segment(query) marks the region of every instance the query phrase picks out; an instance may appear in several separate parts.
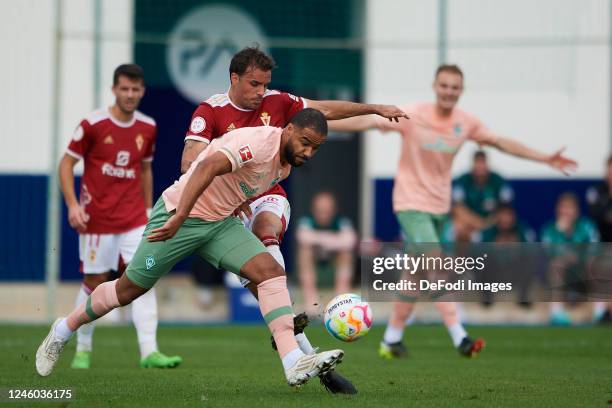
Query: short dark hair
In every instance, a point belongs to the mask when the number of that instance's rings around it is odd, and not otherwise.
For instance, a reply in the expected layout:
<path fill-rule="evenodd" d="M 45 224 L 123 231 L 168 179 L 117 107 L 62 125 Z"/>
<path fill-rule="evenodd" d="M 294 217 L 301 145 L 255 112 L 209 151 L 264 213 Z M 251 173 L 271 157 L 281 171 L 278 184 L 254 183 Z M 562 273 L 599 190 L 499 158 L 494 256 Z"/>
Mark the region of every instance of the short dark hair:
<path fill-rule="evenodd" d="M 578 207 L 580 206 L 578 197 L 575 193 L 571 192 L 562 192 L 558 197 L 557 201 L 557 205 L 565 201 L 571 201 L 575 205 Z"/>
<path fill-rule="evenodd" d="M 478 150 L 474 152 L 473 159 L 474 161 L 478 159 L 486 160 L 487 158 L 486 152 L 483 150 Z"/>
<path fill-rule="evenodd" d="M 297 113 L 289 122 L 303 129 L 305 128 L 309 128 L 322 135 L 327 137 L 328 128 L 327 121 L 323 113 L 316 109 L 310 108 L 305 108 Z"/>
<path fill-rule="evenodd" d="M 251 47 L 246 47 L 234 55 L 230 63 L 229 72 L 230 74 L 235 73 L 240 76 L 244 74 L 249 67 L 254 67 L 264 71 L 270 71 L 276 67 L 274 60 L 264 52 L 260 50 L 258 45 Z"/>
<path fill-rule="evenodd" d="M 463 79 L 464 75 L 462 71 L 459 67 L 458 65 L 452 64 L 441 64 L 437 69 L 435 74 L 435 78 L 437 78 L 439 74 L 443 72 L 447 72 L 457 74 L 461 76 Z"/>
<path fill-rule="evenodd" d="M 119 81 L 119 76 L 124 76 L 134 81 L 137 80 L 141 80 L 144 86 L 144 71 L 139 65 L 135 64 L 121 64 L 115 69 L 113 77 L 113 85 L 117 85 Z"/>

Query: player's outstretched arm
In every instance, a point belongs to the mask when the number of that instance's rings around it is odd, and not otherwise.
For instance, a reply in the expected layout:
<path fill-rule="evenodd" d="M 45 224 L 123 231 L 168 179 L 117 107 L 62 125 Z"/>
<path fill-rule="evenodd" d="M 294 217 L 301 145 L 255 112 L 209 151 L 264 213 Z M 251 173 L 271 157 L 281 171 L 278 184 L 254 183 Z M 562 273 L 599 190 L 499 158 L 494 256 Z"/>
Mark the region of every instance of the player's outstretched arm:
<path fill-rule="evenodd" d="M 396 106 L 391 105 L 364 104 L 345 101 L 332 101 L 328 100 L 324 101 L 306 100 L 308 107 L 316 109 L 322 112 L 328 120 L 335 120 L 348 118 L 357 116 L 374 114 L 381 116 L 390 120 L 398 122 L 402 118 L 408 119 L 407 114 Z"/>
<path fill-rule="evenodd" d="M 358 132 L 376 128 L 376 119 L 374 115 L 362 115 L 340 120 L 328 120 L 328 126 L 330 130 L 341 132 Z"/>
<path fill-rule="evenodd" d="M 162 227 L 152 230 L 148 238 L 149 242 L 164 241 L 173 237 L 187 218 L 198 198 L 210 184 L 216 176 L 222 175 L 232 171 L 232 164 L 225 154 L 218 152 L 198 163 L 185 186 L 180 198 L 175 214 L 170 217 Z"/>
<path fill-rule="evenodd" d="M 141 168 L 141 178 L 143 189 L 143 193 L 145 204 L 145 208 L 151 209 L 153 205 L 153 182 L 152 161 L 142 161 Z"/>
<path fill-rule="evenodd" d="M 60 185 L 68 211 L 68 219 L 70 226 L 79 232 L 83 232 L 86 230 L 88 217 L 80 205 L 76 196 L 74 182 L 74 166 L 80 160 L 68 154 L 64 154 L 59 166 L 59 173 Z"/>
<path fill-rule="evenodd" d="M 547 164 L 553 168 L 568 176 L 570 172 L 575 171 L 578 165 L 576 161 L 567 157 L 562 154 L 564 148 L 560 149 L 552 154 L 547 154 L 531 148 L 515 140 L 508 138 L 497 136 L 493 142 L 485 143 L 493 146 L 506 153 L 519 157 Z"/>
<path fill-rule="evenodd" d="M 182 154 L 181 163 L 181 173 L 186 173 L 192 163 L 197 157 L 208 145 L 207 143 L 195 140 L 186 140 L 184 144 L 184 149 Z"/>

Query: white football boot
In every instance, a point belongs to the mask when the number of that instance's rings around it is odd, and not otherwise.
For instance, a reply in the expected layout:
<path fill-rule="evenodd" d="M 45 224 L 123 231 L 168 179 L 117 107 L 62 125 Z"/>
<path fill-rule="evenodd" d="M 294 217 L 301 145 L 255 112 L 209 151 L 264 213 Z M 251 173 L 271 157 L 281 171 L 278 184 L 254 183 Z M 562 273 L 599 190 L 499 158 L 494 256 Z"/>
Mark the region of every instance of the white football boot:
<path fill-rule="evenodd" d="M 52 371 L 59 358 L 59 356 L 64 347 L 67 342 L 59 338 L 55 333 L 55 328 L 57 325 L 63 318 L 58 318 L 53 324 L 48 335 L 47 336 L 39 347 L 36 354 L 36 370 L 40 376 L 48 376 Z"/>
<path fill-rule="evenodd" d="M 344 354 L 343 350 L 335 349 L 337 350 L 325 351 L 320 353 L 308 355 L 304 355 L 291 367 L 286 370 L 285 371 L 287 382 L 290 386 L 299 386 L 305 383 L 311 378 L 321 374 L 324 374 L 334 369 L 337 364 L 341 362 Z"/>

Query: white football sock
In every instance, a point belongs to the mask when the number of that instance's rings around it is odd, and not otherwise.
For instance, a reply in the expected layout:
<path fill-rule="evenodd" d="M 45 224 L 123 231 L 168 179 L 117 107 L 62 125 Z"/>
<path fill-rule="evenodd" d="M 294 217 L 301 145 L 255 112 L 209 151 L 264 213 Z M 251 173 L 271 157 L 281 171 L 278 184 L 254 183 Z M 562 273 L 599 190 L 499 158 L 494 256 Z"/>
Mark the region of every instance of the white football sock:
<path fill-rule="evenodd" d="M 291 351 L 282 358 L 282 364 L 284 369 L 286 370 L 294 366 L 297 362 L 304 354 L 299 348 L 297 348 Z"/>
<path fill-rule="evenodd" d="M 316 353 L 315 352 L 315 351 L 311 344 L 304 333 L 300 333 L 294 336 L 298 344 L 300 349 L 303 353 L 308 355 Z"/>
<path fill-rule="evenodd" d="M 285 271 L 285 264 L 283 256 L 280 249 L 279 245 L 269 245 L 265 247 L 267 248 L 266 249 L 274 258 L 281 266 Z"/>
<path fill-rule="evenodd" d="M 55 335 L 64 341 L 68 341 L 70 338 L 73 332 L 74 331 L 70 330 L 67 324 L 67 319 L 63 318 L 54 329 Z"/>
<path fill-rule="evenodd" d="M 140 348 L 141 357 L 144 358 L 153 352 L 158 350 L 156 338 L 156 333 L 158 322 L 157 309 L 157 305 L 155 289 L 151 288 L 150 290 L 132 302 L 132 318 L 137 331 L 138 340 Z"/>
<path fill-rule="evenodd" d="M 401 341 L 403 336 L 403 328 L 396 328 L 388 324 L 383 337 L 383 341 L 387 344 L 391 344 L 396 343 Z"/>
<path fill-rule="evenodd" d="M 94 321 L 83 325 L 77 330 L 77 343 L 76 350 L 77 352 L 86 351 L 92 351 L 92 342 L 93 334 L 96 323 L 96 321 Z M 75 303 L 77 307 L 86 302 L 90 294 L 90 292 L 85 289 L 84 285 L 81 285 L 79 292 L 76 299 Z"/>
<path fill-rule="evenodd" d="M 447 328 L 452 340 L 454 346 L 457 347 L 460 345 L 462 340 L 467 336 L 467 332 L 466 331 L 461 323 L 458 322 L 448 327 Z"/>

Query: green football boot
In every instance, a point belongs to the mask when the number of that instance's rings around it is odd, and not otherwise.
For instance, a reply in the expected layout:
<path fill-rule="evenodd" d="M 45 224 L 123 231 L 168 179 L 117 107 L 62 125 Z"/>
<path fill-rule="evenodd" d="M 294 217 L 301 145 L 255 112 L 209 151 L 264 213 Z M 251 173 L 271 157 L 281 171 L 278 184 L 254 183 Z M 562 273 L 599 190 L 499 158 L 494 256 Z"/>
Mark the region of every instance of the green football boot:
<path fill-rule="evenodd" d="M 77 351 L 75 354 L 71 364 L 71 368 L 78 369 L 89 369 L 91 365 L 91 351 Z"/>
<path fill-rule="evenodd" d="M 404 358 L 408 357 L 408 350 L 404 344 L 401 341 L 399 342 L 387 344 L 386 342 L 382 341 L 380 344 L 378 352 L 379 356 L 385 359 L 391 360 L 392 359 Z"/>
<path fill-rule="evenodd" d="M 145 358 L 141 359 L 140 364 L 140 368 L 174 368 L 181 364 L 183 360 L 178 356 L 167 356 L 162 353 L 158 351 L 154 351 Z"/>

